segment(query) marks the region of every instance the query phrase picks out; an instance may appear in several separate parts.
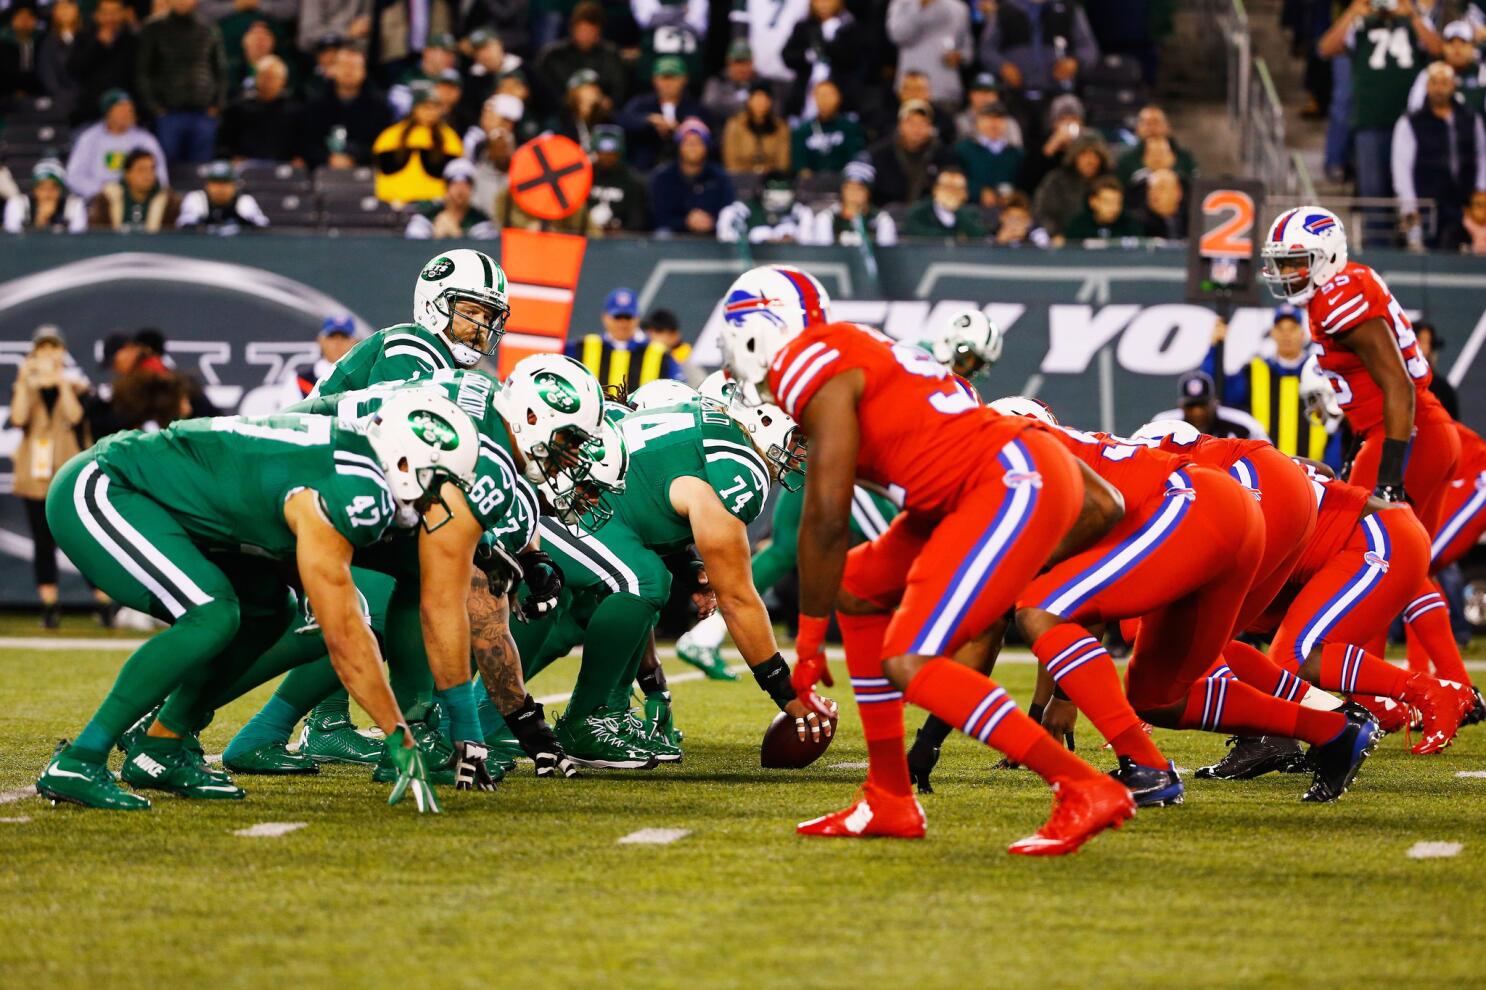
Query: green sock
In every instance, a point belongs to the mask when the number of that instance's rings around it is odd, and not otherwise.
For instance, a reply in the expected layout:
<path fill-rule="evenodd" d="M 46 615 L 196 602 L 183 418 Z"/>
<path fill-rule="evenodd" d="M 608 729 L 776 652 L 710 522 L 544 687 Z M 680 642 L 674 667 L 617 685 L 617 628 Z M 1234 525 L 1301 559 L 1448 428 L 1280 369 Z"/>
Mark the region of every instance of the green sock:
<path fill-rule="evenodd" d="M 589 621 L 584 638 L 583 660 L 567 712 L 575 717 L 583 717 L 600 708 L 613 707 L 612 700 L 622 684 L 625 695 L 637 671 L 641 654 L 658 611 L 653 605 L 638 597 L 627 593 L 616 593 L 608 596 L 595 610 Z"/>
<path fill-rule="evenodd" d="M 400 707 L 404 713 L 421 703 L 425 704 L 432 700 L 434 693 L 434 681 L 429 668 L 422 634 L 421 617 L 416 597 L 408 602 L 395 594 L 388 606 L 384 639 L 384 650 L 388 667 L 389 680 Z"/>
<path fill-rule="evenodd" d="M 274 696 L 283 700 L 303 717 L 307 715 L 340 687 L 340 681 L 328 657 L 323 657 L 318 660 L 298 666 L 289 672 L 277 689 Z"/>
<path fill-rule="evenodd" d="M 233 759 L 259 747 L 276 743 L 286 744 L 302 714 L 276 695 L 269 698 L 263 708 L 246 723 L 233 738 L 224 751 L 224 758 Z"/>

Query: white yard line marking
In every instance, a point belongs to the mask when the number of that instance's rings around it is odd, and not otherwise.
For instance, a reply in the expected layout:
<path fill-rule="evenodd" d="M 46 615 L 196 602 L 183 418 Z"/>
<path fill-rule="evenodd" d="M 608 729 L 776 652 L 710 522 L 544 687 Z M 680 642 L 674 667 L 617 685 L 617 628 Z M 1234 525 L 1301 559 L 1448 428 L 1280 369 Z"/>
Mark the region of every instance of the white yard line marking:
<path fill-rule="evenodd" d="M 861 770 L 868 769 L 869 765 L 867 762 L 840 762 L 827 765 L 829 769 L 854 770 Z"/>
<path fill-rule="evenodd" d="M 233 835 L 244 837 L 279 837 L 305 827 L 308 823 L 302 822 L 264 822 L 246 828 L 235 830 Z"/>
<path fill-rule="evenodd" d="M 1412 859 L 1445 858 L 1454 857 L 1461 852 L 1463 845 L 1457 842 L 1437 841 L 1428 842 L 1423 841 L 1415 843 L 1405 854 Z"/>
<path fill-rule="evenodd" d="M 146 639 L 125 639 L 93 637 L 0 637 L 0 649 L 59 650 L 105 650 L 134 651 L 145 643 Z"/>
<path fill-rule="evenodd" d="M 12 803 L 30 797 L 35 796 L 37 792 L 33 784 L 25 787 L 13 790 L 0 792 L 0 805 Z"/>
<path fill-rule="evenodd" d="M 651 844 L 662 845 L 672 843 L 690 834 L 692 830 L 679 828 L 644 828 L 626 835 L 617 840 L 617 844 Z"/>
<path fill-rule="evenodd" d="M 1486 770 L 1477 770 L 1473 771 L 1459 771 L 1454 775 L 1459 778 L 1486 778 Z"/>
<path fill-rule="evenodd" d="M 29 823 L 32 819 L 28 816 L 17 816 L 13 817 L 0 817 L 0 823 L 11 824 L 22 824 Z"/>

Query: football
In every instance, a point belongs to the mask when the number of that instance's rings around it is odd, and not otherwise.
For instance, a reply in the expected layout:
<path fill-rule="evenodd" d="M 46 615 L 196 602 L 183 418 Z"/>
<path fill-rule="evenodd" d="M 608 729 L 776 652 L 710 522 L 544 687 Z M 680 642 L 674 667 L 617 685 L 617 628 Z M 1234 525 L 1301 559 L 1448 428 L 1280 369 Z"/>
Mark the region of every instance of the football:
<path fill-rule="evenodd" d="M 808 735 L 802 742 L 798 735 L 794 718 L 781 710 L 773 719 L 764 734 L 760 751 L 760 766 L 766 769 L 800 769 L 809 766 L 827 751 L 834 736 L 834 731 L 839 720 L 837 715 L 831 715 L 830 722 L 833 732 L 829 738 L 823 734 L 819 741 Z"/>

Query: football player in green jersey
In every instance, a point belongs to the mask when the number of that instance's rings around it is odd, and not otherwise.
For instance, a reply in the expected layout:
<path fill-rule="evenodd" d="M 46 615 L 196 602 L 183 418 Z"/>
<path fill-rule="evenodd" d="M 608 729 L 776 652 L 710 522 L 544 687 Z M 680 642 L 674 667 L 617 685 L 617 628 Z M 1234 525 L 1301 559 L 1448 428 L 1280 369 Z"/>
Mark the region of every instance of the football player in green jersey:
<path fill-rule="evenodd" d="M 960 378 L 971 381 L 987 372 L 1000 359 L 1005 338 L 999 327 L 978 308 L 966 306 L 954 308 L 939 316 L 938 324 L 919 344 L 939 362 Z"/>
<path fill-rule="evenodd" d="M 385 732 L 397 767 L 392 803 L 412 789 L 419 810 L 438 810 L 423 761 L 382 671 L 378 647 L 365 624 L 349 572 L 352 554 L 379 541 L 390 528 L 449 515 L 448 501 L 472 486 L 480 448 L 469 416 L 443 397 L 413 392 L 366 419 L 345 425 L 325 416 L 220 417 L 184 421 L 158 433 L 127 432 L 107 439 L 63 466 L 48 495 L 48 519 L 62 549 L 91 582 L 121 603 L 171 624 L 130 656 L 104 702 L 74 743 L 61 746 L 36 783 L 43 796 L 101 809 L 148 809 L 148 799 L 120 788 L 106 765 L 107 754 L 126 729 L 174 691 L 181 709 L 229 682 L 287 627 L 294 615 L 287 587 L 274 577 L 273 561 L 291 561 L 319 620 L 338 675 Z M 176 705 L 165 706 L 124 768 L 123 780 L 137 789 L 158 789 L 197 798 L 240 798 L 242 794 L 225 775 L 212 772 L 181 738 L 197 727 L 176 718 Z"/>

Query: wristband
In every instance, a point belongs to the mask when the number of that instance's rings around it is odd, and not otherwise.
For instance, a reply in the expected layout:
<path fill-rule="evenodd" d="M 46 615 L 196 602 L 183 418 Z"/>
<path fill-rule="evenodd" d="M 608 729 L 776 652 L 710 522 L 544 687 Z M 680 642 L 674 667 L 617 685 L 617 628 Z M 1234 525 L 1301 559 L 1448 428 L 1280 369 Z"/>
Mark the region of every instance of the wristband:
<path fill-rule="evenodd" d="M 1377 486 L 1401 487 L 1403 483 L 1404 464 L 1408 448 L 1408 441 L 1386 438 L 1383 442 L 1377 480 Z"/>
<path fill-rule="evenodd" d="M 778 652 L 761 664 L 752 668 L 752 672 L 759 686 L 776 704 L 782 710 L 796 699 L 796 693 L 791 683 L 789 666 Z"/>
<path fill-rule="evenodd" d="M 435 693 L 448 714 L 450 722 L 450 735 L 453 741 L 468 741 L 483 742 L 483 735 L 479 728 L 479 720 L 471 682 L 466 682 Z"/>

